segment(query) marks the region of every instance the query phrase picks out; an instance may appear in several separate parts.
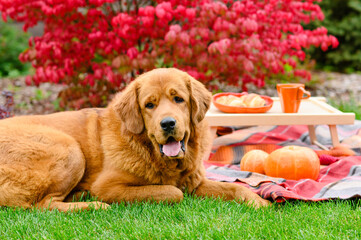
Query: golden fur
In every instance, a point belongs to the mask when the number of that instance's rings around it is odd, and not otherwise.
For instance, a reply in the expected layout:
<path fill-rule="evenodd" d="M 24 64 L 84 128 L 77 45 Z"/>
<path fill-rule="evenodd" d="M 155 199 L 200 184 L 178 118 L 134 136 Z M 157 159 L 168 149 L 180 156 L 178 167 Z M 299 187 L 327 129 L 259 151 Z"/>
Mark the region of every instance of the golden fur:
<path fill-rule="evenodd" d="M 130 202 L 147 200 L 173 202 L 182 201 L 184 191 L 201 196 L 223 197 L 228 200 L 252 203 L 257 207 L 270 204 L 244 187 L 235 184 L 210 181 L 206 179 L 202 160 L 211 142 L 207 123 L 203 120 L 211 101 L 211 95 L 202 84 L 180 70 L 174 69 L 156 69 L 140 76 L 114 98 L 106 109 L 95 108 L 64 112 L 40 116 L 23 116 L 0 120 L 0 206 L 18 206 L 28 208 L 32 207 L 56 209 L 63 211 L 87 208 L 91 205 L 97 208 L 106 208 L 108 203 L 124 201 Z M 160 146 L 165 146 L 170 141 L 177 145 L 184 142 L 184 148 L 176 155 L 167 156 L 161 152 Z M 88 192 L 103 202 L 71 202 L 80 197 L 84 192 Z M 173 119 L 176 124 L 166 131 L 161 123 L 167 117 Z"/>

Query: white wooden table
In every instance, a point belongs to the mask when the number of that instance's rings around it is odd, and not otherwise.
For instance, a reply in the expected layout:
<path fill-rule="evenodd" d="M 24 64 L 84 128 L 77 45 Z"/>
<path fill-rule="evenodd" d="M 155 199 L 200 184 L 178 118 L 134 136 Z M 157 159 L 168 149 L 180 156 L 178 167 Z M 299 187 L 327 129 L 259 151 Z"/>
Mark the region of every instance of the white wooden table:
<path fill-rule="evenodd" d="M 212 104 L 206 115 L 206 117 L 211 127 L 220 126 L 244 126 L 267 125 L 306 125 L 308 126 L 311 143 L 319 146 L 322 148 L 326 148 L 317 141 L 315 131 L 315 125 L 328 125 L 330 130 L 331 138 L 333 146 L 336 146 L 339 142 L 336 125 L 344 125 L 353 124 L 355 119 L 355 113 L 344 113 L 326 103 L 326 99 L 323 97 L 312 97 L 301 102 L 298 113 L 283 113 L 281 107 L 279 98 L 272 98 L 274 101 L 272 108 L 266 113 L 254 113 L 250 114 L 236 113 L 224 113 L 219 110 Z"/>

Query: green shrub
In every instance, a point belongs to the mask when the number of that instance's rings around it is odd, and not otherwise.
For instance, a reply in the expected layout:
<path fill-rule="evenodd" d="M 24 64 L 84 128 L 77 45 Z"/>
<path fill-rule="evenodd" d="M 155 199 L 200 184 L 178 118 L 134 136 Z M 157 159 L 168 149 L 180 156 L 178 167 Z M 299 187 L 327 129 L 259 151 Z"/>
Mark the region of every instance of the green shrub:
<path fill-rule="evenodd" d="M 339 110 L 343 112 L 351 112 L 355 113 L 355 117 L 357 120 L 361 120 L 361 105 L 354 96 L 351 96 L 349 100 L 348 101 L 344 100 L 330 100 L 330 104 Z"/>
<path fill-rule="evenodd" d="M 317 62 L 317 67 L 326 70 L 347 72 L 348 73 L 356 71 L 361 71 L 361 0 L 324 0 L 319 4 L 325 15 L 325 20 L 322 22 L 319 21 L 312 24 L 315 27 L 323 26 L 328 29 L 328 33 L 335 36 L 339 41 L 339 47 L 335 49 L 331 49 L 325 52 L 319 49 L 312 48 L 308 51 Z"/>
<path fill-rule="evenodd" d="M 19 54 L 24 51 L 24 49 L 28 48 L 28 44 L 27 39 L 29 38 L 28 34 L 22 32 L 22 30 L 11 24 L 0 21 L 0 77 L 15 77 L 27 74 L 31 64 L 25 64 L 20 62 L 19 58 Z"/>

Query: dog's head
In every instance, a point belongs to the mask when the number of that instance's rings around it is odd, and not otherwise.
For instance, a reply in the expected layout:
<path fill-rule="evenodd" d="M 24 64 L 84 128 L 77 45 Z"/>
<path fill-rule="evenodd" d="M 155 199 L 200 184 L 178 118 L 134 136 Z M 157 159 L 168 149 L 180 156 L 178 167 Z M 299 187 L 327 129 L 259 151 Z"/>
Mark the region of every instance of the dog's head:
<path fill-rule="evenodd" d="M 172 68 L 159 68 L 141 75 L 126 88 L 114 101 L 113 108 L 119 115 L 126 129 L 133 134 L 146 134 L 153 144 L 165 158 L 183 158 L 187 147 L 188 140 L 195 125 L 202 121 L 210 105 L 211 99 L 211 94 L 203 85 L 185 72 Z"/>

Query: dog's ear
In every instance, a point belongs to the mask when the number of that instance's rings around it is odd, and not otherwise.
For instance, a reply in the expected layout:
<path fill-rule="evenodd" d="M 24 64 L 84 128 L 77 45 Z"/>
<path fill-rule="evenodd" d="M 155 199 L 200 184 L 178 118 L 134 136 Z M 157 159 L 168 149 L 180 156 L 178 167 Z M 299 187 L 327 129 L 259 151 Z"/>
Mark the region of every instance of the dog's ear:
<path fill-rule="evenodd" d="M 194 124 L 196 124 L 203 120 L 204 117 L 210 106 L 212 97 L 210 92 L 206 89 L 204 85 L 192 77 L 188 75 L 189 81 L 190 100 L 191 108 L 191 117 Z"/>
<path fill-rule="evenodd" d="M 127 130 L 135 134 L 140 134 L 144 129 L 144 123 L 138 102 L 138 85 L 136 81 L 133 81 L 113 100 L 114 102 L 113 108 L 119 115 Z"/>

